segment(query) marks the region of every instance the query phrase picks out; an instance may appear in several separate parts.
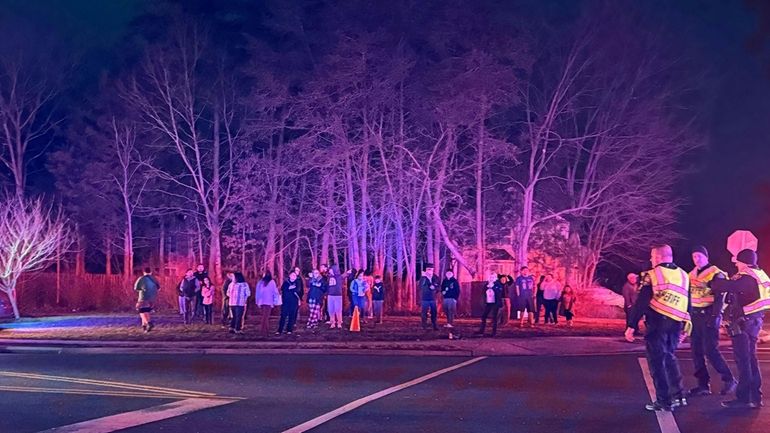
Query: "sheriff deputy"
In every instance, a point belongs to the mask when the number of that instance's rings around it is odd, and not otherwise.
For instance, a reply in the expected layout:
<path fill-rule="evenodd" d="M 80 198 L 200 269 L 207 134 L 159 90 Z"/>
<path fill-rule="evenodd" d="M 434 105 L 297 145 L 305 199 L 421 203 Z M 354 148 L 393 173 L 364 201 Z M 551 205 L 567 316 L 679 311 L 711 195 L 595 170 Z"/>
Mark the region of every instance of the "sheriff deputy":
<path fill-rule="evenodd" d="M 733 351 L 738 370 L 739 379 L 735 399 L 721 402 L 723 407 L 734 408 L 752 408 L 757 409 L 763 406 L 761 386 L 761 373 L 756 353 L 759 333 L 763 325 L 763 317 L 766 310 L 770 309 L 770 279 L 766 273 L 757 266 L 757 254 L 753 250 L 745 249 L 739 252 L 736 257 L 737 274 L 730 280 L 712 280 L 710 285 L 715 295 L 728 294 L 728 306 L 725 313 L 728 324 L 727 328 L 732 340 Z"/>
<path fill-rule="evenodd" d="M 673 252 L 669 244 L 652 248 L 650 261 L 654 267 L 643 275 L 639 296 L 629 315 L 625 335 L 626 341 L 634 341 L 634 326 L 644 315 L 646 327 L 645 339 L 647 358 L 656 393 L 656 399 L 644 407 L 650 411 L 670 411 L 677 407 L 686 406 L 687 402 L 683 394 L 683 384 L 681 371 L 675 353 L 684 326 L 690 324 L 690 315 L 688 311 L 689 297 L 689 278 L 686 272 L 673 263 Z"/>

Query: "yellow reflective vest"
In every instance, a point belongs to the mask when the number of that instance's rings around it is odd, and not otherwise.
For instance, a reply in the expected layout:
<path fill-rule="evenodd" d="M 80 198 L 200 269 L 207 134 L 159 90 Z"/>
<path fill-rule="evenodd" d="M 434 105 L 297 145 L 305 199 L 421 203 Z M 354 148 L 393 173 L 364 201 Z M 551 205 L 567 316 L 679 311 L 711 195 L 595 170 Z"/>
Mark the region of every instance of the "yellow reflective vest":
<path fill-rule="evenodd" d="M 688 274 L 680 268 L 670 269 L 663 266 L 657 266 L 646 273 L 652 288 L 652 298 L 650 302 L 650 308 L 659 313 L 676 321 L 690 323 L 690 316 L 688 310 L 688 301 L 689 279 Z"/>
<path fill-rule="evenodd" d="M 751 314 L 764 311 L 770 309 L 770 277 L 762 270 L 758 268 L 748 268 L 747 272 L 739 272 L 739 275 L 748 275 L 755 279 L 758 285 L 759 293 L 758 299 L 742 308 L 745 315 Z"/>
<path fill-rule="evenodd" d="M 716 266 L 711 265 L 699 273 L 697 267 L 692 270 L 689 274 L 690 286 L 690 299 L 692 307 L 703 308 L 713 305 L 715 299 L 712 290 L 708 287 L 708 283 L 718 274 L 724 274 L 724 272 Z"/>

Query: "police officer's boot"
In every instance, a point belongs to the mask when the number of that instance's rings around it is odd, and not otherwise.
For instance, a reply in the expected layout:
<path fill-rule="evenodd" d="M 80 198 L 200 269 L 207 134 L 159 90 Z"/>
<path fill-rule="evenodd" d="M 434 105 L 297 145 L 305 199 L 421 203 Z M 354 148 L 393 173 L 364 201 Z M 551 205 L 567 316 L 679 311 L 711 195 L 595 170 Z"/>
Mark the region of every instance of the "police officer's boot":
<path fill-rule="evenodd" d="M 699 385 L 689 390 L 688 395 L 689 397 L 706 396 L 711 394 L 712 393 L 709 385 Z"/>
<path fill-rule="evenodd" d="M 672 408 L 670 404 L 663 402 L 658 401 L 654 401 L 645 405 L 645 409 L 649 411 L 672 411 Z"/>
<path fill-rule="evenodd" d="M 688 403 L 685 397 L 680 395 L 672 399 L 671 408 L 672 409 L 680 407 L 684 407 L 688 405 Z"/>

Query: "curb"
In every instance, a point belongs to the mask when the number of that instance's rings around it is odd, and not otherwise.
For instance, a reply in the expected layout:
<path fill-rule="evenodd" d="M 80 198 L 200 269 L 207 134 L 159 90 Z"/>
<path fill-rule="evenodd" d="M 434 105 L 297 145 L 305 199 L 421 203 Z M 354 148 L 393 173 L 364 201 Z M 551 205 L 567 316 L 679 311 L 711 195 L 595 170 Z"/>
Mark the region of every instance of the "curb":
<path fill-rule="evenodd" d="M 426 348 L 417 346 L 411 347 L 389 347 L 376 344 L 357 348 L 327 347 L 320 343 L 294 344 L 286 344 L 282 346 L 259 347 L 259 343 L 210 342 L 204 345 L 194 342 L 170 342 L 156 341 L 150 342 L 75 340 L 32 340 L 0 339 L 0 353 L 14 354 L 176 354 L 219 355 L 350 355 L 467 357 L 486 356 L 494 357 L 509 356 L 585 356 L 620 355 L 644 352 L 644 346 L 636 344 L 619 349 L 602 350 L 599 343 L 595 351 L 585 347 L 578 347 L 561 352 L 531 348 L 521 344 L 511 344 L 500 348 L 472 346 L 466 343 L 466 347 L 458 346 L 442 348 L 436 348 L 436 343 Z"/>

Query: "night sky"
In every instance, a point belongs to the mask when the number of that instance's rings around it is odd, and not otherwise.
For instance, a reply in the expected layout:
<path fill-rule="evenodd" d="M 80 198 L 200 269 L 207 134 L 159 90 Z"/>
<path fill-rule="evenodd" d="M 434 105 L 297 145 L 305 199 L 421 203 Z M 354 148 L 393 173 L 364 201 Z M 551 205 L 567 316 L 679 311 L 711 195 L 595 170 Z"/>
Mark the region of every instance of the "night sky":
<path fill-rule="evenodd" d="M 647 2 L 652 14 L 660 14 L 660 22 L 675 34 L 681 35 L 683 61 L 694 61 L 703 66 L 703 75 L 692 78 L 710 96 L 708 106 L 703 107 L 701 118 L 708 144 L 693 162 L 698 169 L 682 184 L 673 186 L 689 199 L 690 204 L 682 216 L 680 231 L 684 239 L 676 246 L 678 260 L 686 269 L 691 266 L 688 255 L 691 244 L 704 243 L 711 251 L 715 262 L 730 269 L 728 253 L 724 249 L 726 236 L 736 229 L 749 229 L 770 238 L 770 143 L 770 121 L 770 74 L 767 59 L 748 48 L 749 42 L 758 30 L 758 16 L 743 1 L 697 0 Z M 41 1 L 4 0 L 0 5 L 0 10 L 27 17 L 46 31 L 56 32 L 82 54 L 84 64 L 78 72 L 85 86 L 98 80 L 100 70 L 107 69 L 115 54 L 109 50 L 124 38 L 130 22 L 142 9 L 144 2 L 136 0 L 93 0 Z M 766 239 L 760 238 L 760 253 L 770 254 Z M 30 181 L 35 185 L 48 175 L 39 171 Z M 768 266 L 770 257 L 761 257 L 761 261 Z"/>

